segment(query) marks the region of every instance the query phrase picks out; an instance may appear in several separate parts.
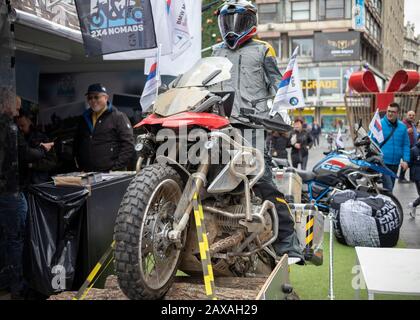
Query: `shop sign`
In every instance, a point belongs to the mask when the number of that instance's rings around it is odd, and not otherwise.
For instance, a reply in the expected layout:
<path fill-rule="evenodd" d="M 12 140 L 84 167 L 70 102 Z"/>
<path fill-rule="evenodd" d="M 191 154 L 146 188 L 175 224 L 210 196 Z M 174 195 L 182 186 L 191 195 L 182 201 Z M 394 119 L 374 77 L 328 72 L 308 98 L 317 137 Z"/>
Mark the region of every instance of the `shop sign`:
<path fill-rule="evenodd" d="M 302 80 L 302 89 L 318 89 L 316 88 L 325 89 L 339 89 L 339 80 Z"/>
<path fill-rule="evenodd" d="M 361 50 L 360 32 L 350 32 L 330 33 L 316 32 L 314 36 L 315 49 L 314 52 L 314 62 L 331 61 L 345 61 L 360 60 Z"/>

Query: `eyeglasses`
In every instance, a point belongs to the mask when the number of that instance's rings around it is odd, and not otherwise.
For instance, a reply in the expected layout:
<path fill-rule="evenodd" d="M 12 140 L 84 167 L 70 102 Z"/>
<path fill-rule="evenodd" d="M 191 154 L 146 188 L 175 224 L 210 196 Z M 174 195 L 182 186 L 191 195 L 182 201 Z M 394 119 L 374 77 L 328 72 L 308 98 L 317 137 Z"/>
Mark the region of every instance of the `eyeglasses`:
<path fill-rule="evenodd" d="M 98 100 L 105 95 L 95 95 L 93 96 L 87 96 L 87 100 L 89 101 L 90 100 L 94 100 L 92 99 L 97 100 Z"/>

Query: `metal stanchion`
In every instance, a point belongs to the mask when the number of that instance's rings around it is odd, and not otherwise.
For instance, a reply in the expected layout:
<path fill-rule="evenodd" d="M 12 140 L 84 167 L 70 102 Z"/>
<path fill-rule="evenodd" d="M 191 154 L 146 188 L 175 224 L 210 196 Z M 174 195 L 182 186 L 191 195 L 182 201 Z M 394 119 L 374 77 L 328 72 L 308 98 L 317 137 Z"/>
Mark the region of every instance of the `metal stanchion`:
<path fill-rule="evenodd" d="M 333 250 L 333 216 L 330 212 L 328 216 L 329 222 L 330 237 L 329 250 L 329 293 L 328 297 L 331 301 L 335 299 L 334 292 L 334 271 Z"/>

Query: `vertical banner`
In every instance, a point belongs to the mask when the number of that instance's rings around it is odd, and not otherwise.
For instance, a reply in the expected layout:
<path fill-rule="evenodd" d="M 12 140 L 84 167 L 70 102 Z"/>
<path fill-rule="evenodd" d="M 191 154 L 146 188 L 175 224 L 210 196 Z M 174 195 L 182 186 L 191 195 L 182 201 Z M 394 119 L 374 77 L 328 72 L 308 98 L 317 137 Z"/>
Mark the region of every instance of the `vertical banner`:
<path fill-rule="evenodd" d="M 357 31 L 364 31 L 365 29 L 365 0 L 356 0 L 356 2 L 355 6 L 353 10 L 353 29 Z"/>
<path fill-rule="evenodd" d="M 160 70 L 162 75 L 177 76 L 186 72 L 199 60 L 201 59 L 202 37 L 201 35 L 202 31 L 202 17 L 201 13 L 202 5 L 202 0 L 171 0 L 171 8 L 176 10 L 172 12 L 178 12 L 178 14 L 172 17 L 172 24 L 178 25 L 179 32 L 177 34 L 177 38 L 173 39 L 173 51 L 171 55 L 162 54 Z M 146 59 L 144 72 L 147 74 L 150 68 L 153 63 L 153 59 Z M 186 17 L 184 16 L 186 12 Z"/>
<path fill-rule="evenodd" d="M 157 44 L 152 11 L 150 0 L 76 0 L 76 6 L 85 47 L 85 51 L 88 56 L 95 56 L 119 52 L 156 48 Z"/>

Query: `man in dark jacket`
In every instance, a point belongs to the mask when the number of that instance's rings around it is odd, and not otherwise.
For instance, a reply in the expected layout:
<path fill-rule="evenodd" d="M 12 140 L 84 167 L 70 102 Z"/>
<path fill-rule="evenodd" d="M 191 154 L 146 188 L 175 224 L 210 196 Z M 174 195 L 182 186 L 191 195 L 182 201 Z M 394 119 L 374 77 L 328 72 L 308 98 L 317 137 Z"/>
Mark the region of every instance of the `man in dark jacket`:
<path fill-rule="evenodd" d="M 19 114 L 20 104 L 20 99 L 8 88 L 0 88 L 0 289 L 6 288 L 10 291 L 12 299 L 18 299 L 22 297 L 24 287 L 22 261 L 23 248 L 25 228 L 25 222 L 28 208 L 26 199 L 21 190 L 19 183 L 19 161 L 27 162 L 36 161 L 44 158 L 47 152 L 53 147 L 53 143 L 42 143 L 35 147 L 31 147 L 26 143 L 12 119 Z"/>
<path fill-rule="evenodd" d="M 134 140 L 132 127 L 126 115 L 119 111 L 108 102 L 109 97 L 106 88 L 100 84 L 94 84 L 89 86 L 86 96 L 90 108 L 84 113 L 82 118 L 79 123 L 74 143 L 74 153 L 78 167 L 81 171 L 90 172 L 95 171 L 100 172 L 104 172 L 120 170 L 126 170 L 132 157 L 134 150 Z"/>
<path fill-rule="evenodd" d="M 419 139 L 416 144 L 411 150 L 411 154 L 410 173 L 411 179 L 415 182 L 417 190 L 419 196 L 415 201 L 408 204 L 408 208 L 412 217 L 415 218 L 416 214 L 416 209 L 420 204 L 420 139 Z"/>
<path fill-rule="evenodd" d="M 276 131 L 275 131 L 268 135 L 268 136 L 266 140 L 267 147 L 270 151 L 272 157 L 282 159 L 288 159 L 287 146 L 289 139 L 288 133 L 284 133 Z"/>
<path fill-rule="evenodd" d="M 319 139 L 322 131 L 320 126 L 315 120 L 314 122 L 311 130 L 311 134 L 313 138 L 314 142 L 314 146 L 319 146 L 320 144 Z"/>
<path fill-rule="evenodd" d="M 289 147 L 293 148 L 292 149 L 291 154 L 292 165 L 294 168 L 298 168 L 298 165 L 301 164 L 301 169 L 306 170 L 307 165 L 308 161 L 309 151 L 313 144 L 313 140 L 311 136 L 307 131 L 303 129 L 303 121 L 299 119 L 294 122 L 294 131 L 291 136 L 289 143 Z"/>
<path fill-rule="evenodd" d="M 27 186 L 31 184 L 38 184 L 50 181 L 51 180 L 51 176 L 57 165 L 57 158 L 54 151 L 50 150 L 45 157 L 37 161 L 27 162 L 20 161 L 19 165 L 20 169 L 19 170 L 21 185 Z M 31 120 L 27 115 L 22 114 L 16 119 L 16 123 L 26 142 L 30 148 L 37 148 L 42 143 L 49 143 L 49 138 L 43 133 L 36 129 Z"/>
<path fill-rule="evenodd" d="M 416 146 L 418 134 L 415 121 L 416 117 L 416 113 L 413 111 L 409 111 L 408 110 L 406 119 L 403 120 L 403 122 L 406 126 L 410 141 L 410 149 Z M 405 177 L 407 169 L 406 171 L 402 168 L 400 169 L 399 182 L 402 183 L 409 183 L 409 181 L 407 181 Z"/>

